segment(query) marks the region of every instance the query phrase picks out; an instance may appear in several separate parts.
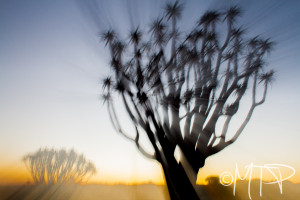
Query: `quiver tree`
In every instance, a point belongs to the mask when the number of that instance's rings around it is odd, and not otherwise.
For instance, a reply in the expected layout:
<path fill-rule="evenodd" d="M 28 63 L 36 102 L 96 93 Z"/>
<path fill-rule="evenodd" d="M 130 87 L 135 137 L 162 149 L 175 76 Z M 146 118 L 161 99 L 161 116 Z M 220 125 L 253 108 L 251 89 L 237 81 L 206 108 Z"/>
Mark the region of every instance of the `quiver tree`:
<path fill-rule="evenodd" d="M 196 180 L 199 168 L 203 167 L 206 158 L 222 150 L 229 145 L 235 142 L 249 121 L 255 108 L 263 103 L 266 97 L 268 86 L 272 79 L 273 71 L 265 72 L 264 56 L 271 50 L 272 44 L 269 40 L 257 37 L 246 39 L 244 30 L 236 25 L 236 20 L 241 14 L 239 7 L 232 7 L 223 12 L 213 11 L 206 12 L 198 21 L 195 27 L 185 36 L 179 31 L 177 23 L 181 16 L 182 6 L 177 0 L 175 3 L 166 5 L 164 16 L 154 21 L 148 29 L 142 30 L 138 27 L 130 33 L 128 39 L 122 39 L 111 29 L 101 35 L 110 52 L 112 75 L 106 78 L 103 85 L 104 91 L 103 98 L 107 105 L 109 115 L 114 128 L 125 137 L 135 143 L 139 151 L 148 158 L 157 160 L 162 166 L 170 195 L 171 199 L 200 199 L 197 191 Z M 238 112 L 240 103 L 247 90 L 250 90 L 251 100 L 251 105 L 245 119 L 241 120 L 241 125 L 231 137 L 227 136 L 228 128 L 232 119 Z M 118 94 L 122 101 L 136 132 L 134 137 L 125 133 L 120 124 L 114 106 L 114 93 Z M 154 150 L 153 154 L 146 151 L 140 141 L 140 134 L 146 134 Z M 216 124 L 221 118 L 225 119 L 220 133 L 216 133 Z M 178 163 L 174 156 L 174 152 L 177 147 L 180 153 L 180 159 Z M 262 94 L 257 95 L 258 87 L 262 88 Z"/>
<path fill-rule="evenodd" d="M 87 161 L 83 154 L 79 155 L 73 150 L 67 151 L 63 149 L 59 150 L 49 149 L 43 149 L 45 150 L 39 149 L 36 153 L 29 154 L 23 157 L 23 161 L 30 172 L 33 179 L 34 183 L 41 183 L 50 184 L 81 183 L 84 181 L 89 179 L 92 174 L 96 173 L 96 169 L 93 163 L 89 161 Z"/>

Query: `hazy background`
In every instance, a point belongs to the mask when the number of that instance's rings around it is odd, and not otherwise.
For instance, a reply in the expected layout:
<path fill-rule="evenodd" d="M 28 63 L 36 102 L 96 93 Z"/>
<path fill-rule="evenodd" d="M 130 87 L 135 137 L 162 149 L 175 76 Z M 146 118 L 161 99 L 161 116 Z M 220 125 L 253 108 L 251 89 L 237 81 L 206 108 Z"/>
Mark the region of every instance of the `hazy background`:
<path fill-rule="evenodd" d="M 37 0 L 0 0 L 0 183 L 25 182 L 31 179 L 20 159 L 27 153 L 36 151 L 39 147 L 73 148 L 80 153 L 84 153 L 87 158 L 95 163 L 99 173 L 90 181 L 94 183 L 163 183 L 163 176 L 159 165 L 155 162 L 146 159 L 139 154 L 135 146 L 113 131 L 106 109 L 100 98 L 102 89 L 101 80 L 110 73 L 108 51 L 99 40 L 99 33 L 110 27 L 114 28 L 125 38 L 133 26 L 140 24 L 141 30 L 147 32 L 149 23 L 162 13 L 165 1 L 153 0 L 149 1 L 125 0 L 100 1 L 96 6 L 90 3 L 87 7 L 83 1 Z M 276 43 L 275 49 L 268 58 L 268 68 L 276 71 L 276 80 L 268 92 L 266 102 L 256 109 L 250 122 L 236 143 L 208 159 L 205 166 L 199 173 L 199 183 L 203 183 L 206 176 L 213 174 L 217 175 L 225 171 L 234 172 L 236 162 L 240 168 L 252 162 L 257 165 L 280 163 L 292 166 L 297 170 L 291 181 L 300 183 L 300 162 L 298 153 L 300 152 L 300 125 L 299 120 L 300 100 L 300 65 L 300 2 L 295 0 L 285 1 L 264 0 L 260 1 L 216 1 L 195 0 L 186 2 L 180 27 L 183 32 L 191 29 L 206 9 L 223 9 L 233 4 L 241 6 L 244 13 L 238 22 L 247 29 L 248 37 L 259 34 L 263 37 L 271 37 Z M 236 118 L 234 125 L 229 128 L 233 132 L 238 126 L 243 114 Z M 239 110 L 246 114 L 248 102 L 244 101 Z M 121 119 L 126 123 L 126 113 L 120 109 Z"/>

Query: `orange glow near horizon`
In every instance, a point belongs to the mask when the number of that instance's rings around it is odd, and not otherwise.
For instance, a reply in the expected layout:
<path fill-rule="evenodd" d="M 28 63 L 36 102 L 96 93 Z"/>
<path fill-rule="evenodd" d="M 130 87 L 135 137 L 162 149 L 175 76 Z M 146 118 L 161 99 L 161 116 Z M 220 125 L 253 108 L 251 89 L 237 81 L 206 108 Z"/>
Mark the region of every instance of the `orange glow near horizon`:
<path fill-rule="evenodd" d="M 13 166 L 15 167 L 4 167 L 0 168 L 0 184 L 18 184 L 31 183 L 33 182 L 29 172 L 27 171 L 25 167 L 24 168 L 24 169 L 18 166 Z"/>
<path fill-rule="evenodd" d="M 83 182 L 83 184 L 96 184 L 115 185 L 122 184 L 127 185 L 131 185 L 146 184 L 150 183 L 158 185 L 165 185 L 165 181 L 162 173 L 158 174 L 153 174 L 153 179 L 151 180 L 147 179 L 147 177 L 132 177 L 131 175 L 125 174 L 122 176 L 114 175 L 107 173 L 99 173 L 96 174 L 86 182 Z M 27 170 L 25 166 L 19 165 L 14 166 L 4 167 L 0 167 L 0 184 L 4 185 L 13 184 L 24 184 L 33 182 L 30 174 Z M 197 184 L 201 185 L 207 184 L 206 177 L 212 176 L 219 177 L 220 173 L 214 171 L 210 167 L 205 170 L 200 170 L 198 174 Z M 293 177 L 287 180 L 295 183 L 300 183 L 300 176 L 296 173 Z M 251 180 L 259 179 L 260 175 L 259 170 L 254 169 Z M 263 181 L 270 181 L 275 179 L 269 174 L 265 173 L 265 176 L 263 177 Z M 242 177 L 244 177 L 246 173 L 246 170 L 240 166 L 239 172 Z M 234 168 L 230 171 L 234 177 Z M 283 178 L 287 172 L 283 169 Z M 245 181 L 249 181 L 249 176 L 247 176 Z"/>
<path fill-rule="evenodd" d="M 141 176 L 137 177 L 131 177 L 133 176 L 129 174 L 117 175 L 113 175 L 110 173 L 98 173 L 94 175 L 87 181 L 83 181 L 82 185 L 83 184 L 98 184 L 115 185 L 119 184 L 130 185 L 145 184 L 150 183 L 158 185 L 164 185 L 165 183 L 164 179 L 162 175 L 163 174 L 153 174 L 152 178 L 150 181 L 146 176 L 144 177 Z M 21 166 L 17 165 L 15 166 L 10 166 L 0 167 L 0 184 L 4 185 L 9 184 L 20 184 L 33 183 L 33 180 L 29 172 L 26 168 L 25 166 Z"/>

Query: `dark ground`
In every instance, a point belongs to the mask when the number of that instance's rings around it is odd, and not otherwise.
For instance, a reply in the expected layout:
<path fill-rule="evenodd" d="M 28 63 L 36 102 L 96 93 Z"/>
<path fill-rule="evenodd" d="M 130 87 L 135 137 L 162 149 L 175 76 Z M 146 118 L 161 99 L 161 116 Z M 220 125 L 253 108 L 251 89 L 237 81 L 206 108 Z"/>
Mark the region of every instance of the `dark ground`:
<path fill-rule="evenodd" d="M 4 185 L 0 186 L 0 200 L 77 200 L 155 200 L 162 200 L 169 199 L 167 192 L 166 187 L 152 184 L 134 185 L 57 185 L 50 186 L 42 185 L 32 185 L 29 184 L 25 185 Z M 280 194 L 280 192 L 278 184 L 267 185 L 265 184 L 262 185 L 262 197 L 259 196 L 259 180 L 255 180 L 251 182 L 251 196 L 253 200 L 295 200 L 300 199 L 300 184 L 294 184 L 288 181 L 283 182 L 283 194 Z M 211 198 L 213 200 L 245 200 L 249 199 L 248 194 L 248 181 L 238 181 L 236 187 L 236 195 L 233 197 L 233 186 L 227 187 L 221 185 L 217 182 L 213 182 L 210 184 L 202 187 Z"/>

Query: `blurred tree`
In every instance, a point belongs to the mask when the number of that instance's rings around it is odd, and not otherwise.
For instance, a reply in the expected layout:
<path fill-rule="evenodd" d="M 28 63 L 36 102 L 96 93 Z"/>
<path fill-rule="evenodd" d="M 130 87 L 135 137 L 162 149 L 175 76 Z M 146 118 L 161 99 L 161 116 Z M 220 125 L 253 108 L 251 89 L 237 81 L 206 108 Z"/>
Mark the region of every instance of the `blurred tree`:
<path fill-rule="evenodd" d="M 24 156 L 23 160 L 30 172 L 33 179 L 34 183 L 57 184 L 68 183 L 80 183 L 85 180 L 86 180 L 92 175 L 97 172 L 93 162 L 87 161 L 83 154 L 79 155 L 73 150 L 70 150 L 68 153 L 66 150 L 62 149 L 58 151 L 53 149 L 47 149 L 40 149 L 35 153 Z"/>
<path fill-rule="evenodd" d="M 101 35 L 110 51 L 111 65 L 114 74 L 106 78 L 103 85 L 104 90 L 103 99 L 106 104 L 113 127 L 126 138 L 134 142 L 141 153 L 148 158 L 157 160 L 162 166 L 170 195 L 171 199 L 199 199 L 201 195 L 196 182 L 198 170 L 204 166 L 206 158 L 222 150 L 229 145 L 236 141 L 249 121 L 256 107 L 264 103 L 269 83 L 272 81 L 273 71 L 265 72 L 264 56 L 271 50 L 273 44 L 270 40 L 257 37 L 246 39 L 244 30 L 236 25 L 236 20 L 241 14 L 239 7 L 232 7 L 224 12 L 208 11 L 199 19 L 195 27 L 184 37 L 179 30 L 177 23 L 181 16 L 183 5 L 177 1 L 173 3 L 168 3 L 165 8 L 165 13 L 162 18 L 155 20 L 147 31 L 142 31 L 138 28 L 132 31 L 127 39 L 123 40 L 112 30 L 108 30 Z M 227 136 L 228 127 L 233 117 L 239 109 L 240 102 L 250 86 L 252 103 L 246 116 L 232 137 Z M 134 137 L 124 132 L 118 119 L 113 100 L 114 93 L 119 94 L 136 132 Z M 147 152 L 140 142 L 140 136 L 143 132 L 153 146 L 154 153 Z M 259 86 L 263 89 L 262 95 L 258 101 L 256 93 Z M 216 123 L 223 123 L 221 132 L 216 134 Z M 174 155 L 175 150 L 180 152 L 180 159 L 176 159 Z"/>
<path fill-rule="evenodd" d="M 210 176 L 205 179 L 205 180 L 207 183 L 208 184 L 204 186 L 206 193 L 208 193 L 210 198 L 212 199 L 225 200 L 231 200 L 233 199 L 237 200 L 241 199 L 237 196 L 233 195 L 233 189 L 234 188 L 222 185 L 221 184 L 218 176 Z"/>

